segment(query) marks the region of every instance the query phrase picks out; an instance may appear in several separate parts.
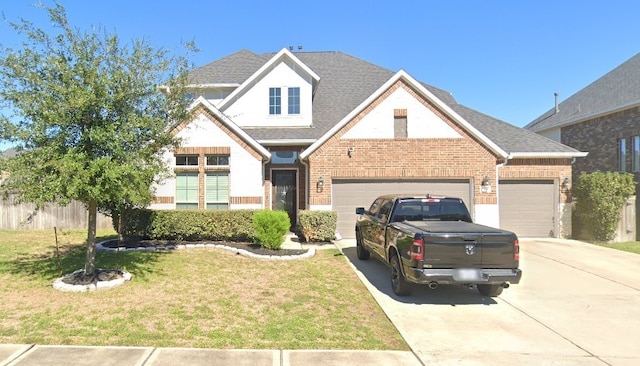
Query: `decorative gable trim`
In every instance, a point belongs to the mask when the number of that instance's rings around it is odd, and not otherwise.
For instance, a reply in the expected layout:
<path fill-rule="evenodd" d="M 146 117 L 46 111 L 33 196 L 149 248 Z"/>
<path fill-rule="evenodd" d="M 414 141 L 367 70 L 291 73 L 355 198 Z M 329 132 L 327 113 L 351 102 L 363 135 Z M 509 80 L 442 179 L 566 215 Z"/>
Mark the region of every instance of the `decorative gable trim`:
<path fill-rule="evenodd" d="M 285 48 L 280 51 L 245 81 L 229 95 L 219 104 L 219 109 L 222 110 L 240 94 L 254 85 L 255 81 L 264 75 L 270 69 L 284 58 L 287 58 L 291 60 L 314 80 L 316 86 L 320 78 L 313 70 L 312 70 L 295 56 L 295 55 Z"/>
<path fill-rule="evenodd" d="M 364 101 L 321 137 L 313 144 L 299 155 L 301 159 L 305 159 L 324 144 L 334 135 L 344 127 L 354 118 L 373 103 L 377 99 L 386 93 L 398 82 L 402 81 L 431 103 L 455 122 L 470 135 L 476 139 L 498 157 L 504 158 L 508 158 L 508 153 L 502 149 L 453 110 L 422 85 L 403 70 L 400 70 Z"/>

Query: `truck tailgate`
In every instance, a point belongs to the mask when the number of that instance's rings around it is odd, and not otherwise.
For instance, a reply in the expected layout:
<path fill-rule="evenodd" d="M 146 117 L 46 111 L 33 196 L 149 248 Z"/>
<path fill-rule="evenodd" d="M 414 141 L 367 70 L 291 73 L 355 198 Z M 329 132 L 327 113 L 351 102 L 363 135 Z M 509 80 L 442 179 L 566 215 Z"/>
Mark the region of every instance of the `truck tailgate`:
<path fill-rule="evenodd" d="M 424 241 L 424 260 L 423 264 L 425 268 L 512 268 L 514 264 L 514 242 L 515 238 L 513 234 L 502 230 L 466 222 L 440 221 L 411 222 L 410 224 L 425 232 Z"/>

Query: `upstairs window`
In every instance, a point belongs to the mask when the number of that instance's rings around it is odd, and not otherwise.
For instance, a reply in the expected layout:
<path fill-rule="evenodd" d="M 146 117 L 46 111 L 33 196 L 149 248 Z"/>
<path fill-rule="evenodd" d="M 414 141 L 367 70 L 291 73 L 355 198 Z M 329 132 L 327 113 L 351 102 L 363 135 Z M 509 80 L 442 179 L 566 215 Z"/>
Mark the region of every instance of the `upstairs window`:
<path fill-rule="evenodd" d="M 176 209 L 198 209 L 199 187 L 199 180 L 198 173 L 176 173 Z"/>
<path fill-rule="evenodd" d="M 292 87 L 288 88 L 288 114 L 300 114 L 300 88 L 298 87 Z"/>
<path fill-rule="evenodd" d="M 272 115 L 280 115 L 281 113 L 281 88 L 269 88 L 269 114 Z"/>
<path fill-rule="evenodd" d="M 394 109 L 394 138 L 399 139 L 405 139 L 408 137 L 407 126 L 407 109 Z"/>
<path fill-rule="evenodd" d="M 627 170 L 626 157 L 626 138 L 622 138 L 618 140 L 618 169 L 620 172 L 624 172 Z"/>
<path fill-rule="evenodd" d="M 632 166 L 633 172 L 640 172 L 640 136 L 633 136 L 632 139 Z"/>
<path fill-rule="evenodd" d="M 209 166 L 228 166 L 229 164 L 229 155 L 207 155 L 206 158 L 206 165 Z"/>
<path fill-rule="evenodd" d="M 198 166 L 198 155 L 177 155 L 175 156 L 176 162 L 176 166 Z"/>

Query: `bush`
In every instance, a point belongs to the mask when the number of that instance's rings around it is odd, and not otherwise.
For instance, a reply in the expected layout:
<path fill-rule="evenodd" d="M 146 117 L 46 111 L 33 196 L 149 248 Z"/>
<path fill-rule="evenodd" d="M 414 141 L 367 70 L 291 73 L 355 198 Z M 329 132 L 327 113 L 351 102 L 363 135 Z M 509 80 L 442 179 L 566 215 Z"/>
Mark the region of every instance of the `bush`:
<path fill-rule="evenodd" d="M 222 211 L 188 210 L 157 210 L 137 209 L 126 212 L 123 216 L 123 223 L 122 236 L 129 238 L 136 238 L 166 240 L 183 240 L 238 241 L 252 241 L 255 237 L 252 220 L 255 210 L 226 210 Z"/>
<path fill-rule="evenodd" d="M 301 210 L 299 213 L 299 229 L 301 236 L 306 242 L 317 241 L 329 241 L 334 240 L 337 223 L 337 211 L 317 211 Z"/>
<path fill-rule="evenodd" d="M 582 173 L 573 189 L 573 194 L 576 199 L 575 214 L 580 226 L 576 232 L 589 232 L 596 241 L 608 241 L 613 240 L 620 217 L 620 211 L 627 199 L 635 193 L 635 186 L 634 177 L 631 173 L 608 172 L 601 172 L 597 171 L 592 173 Z"/>
<path fill-rule="evenodd" d="M 280 248 L 280 247 L 284 241 L 284 235 L 288 232 L 290 225 L 289 215 L 284 211 L 275 211 L 265 210 L 256 212 L 253 216 L 253 224 L 255 232 L 255 235 L 261 245 L 266 248 L 275 250 Z"/>

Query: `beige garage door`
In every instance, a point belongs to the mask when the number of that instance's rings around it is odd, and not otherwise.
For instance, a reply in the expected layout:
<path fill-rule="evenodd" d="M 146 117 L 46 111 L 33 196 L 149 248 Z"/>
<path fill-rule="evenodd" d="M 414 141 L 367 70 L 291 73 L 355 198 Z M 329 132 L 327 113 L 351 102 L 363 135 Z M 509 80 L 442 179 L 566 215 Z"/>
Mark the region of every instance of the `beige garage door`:
<path fill-rule="evenodd" d="M 554 182 L 545 180 L 537 181 L 500 180 L 499 194 L 500 226 L 503 229 L 515 232 L 519 237 L 546 237 L 553 236 L 554 230 L 555 196 Z"/>
<path fill-rule="evenodd" d="M 443 195 L 462 198 L 471 212 L 470 185 L 468 180 L 384 180 L 332 180 L 332 198 L 333 208 L 338 214 L 337 232 L 344 238 L 353 238 L 355 234 L 355 207 L 362 207 L 368 208 L 376 197 L 386 194 L 404 193 L 413 194 L 430 193 L 436 195 Z"/>

